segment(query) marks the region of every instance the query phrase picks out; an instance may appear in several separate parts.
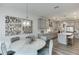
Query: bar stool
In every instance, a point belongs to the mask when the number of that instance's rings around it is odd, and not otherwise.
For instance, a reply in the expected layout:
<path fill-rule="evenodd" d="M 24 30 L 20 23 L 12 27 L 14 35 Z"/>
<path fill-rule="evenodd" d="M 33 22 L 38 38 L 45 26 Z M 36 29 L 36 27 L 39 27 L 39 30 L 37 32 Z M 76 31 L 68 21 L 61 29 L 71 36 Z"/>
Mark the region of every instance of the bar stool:
<path fill-rule="evenodd" d="M 74 35 L 70 35 L 68 36 L 67 37 L 67 44 L 68 46 L 72 46 L 74 42 Z"/>

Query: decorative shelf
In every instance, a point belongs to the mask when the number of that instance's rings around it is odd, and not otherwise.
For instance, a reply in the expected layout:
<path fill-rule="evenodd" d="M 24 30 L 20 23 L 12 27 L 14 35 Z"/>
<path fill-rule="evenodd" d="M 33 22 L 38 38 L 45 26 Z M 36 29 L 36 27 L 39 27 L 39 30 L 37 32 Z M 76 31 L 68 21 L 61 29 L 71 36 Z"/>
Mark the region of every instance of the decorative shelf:
<path fill-rule="evenodd" d="M 32 20 L 24 19 L 16 17 L 8 16 L 6 16 L 5 19 L 5 36 L 10 36 L 14 35 L 25 34 L 32 33 Z M 23 26 L 23 22 L 27 22 L 28 20 L 30 22 L 30 26 Z"/>

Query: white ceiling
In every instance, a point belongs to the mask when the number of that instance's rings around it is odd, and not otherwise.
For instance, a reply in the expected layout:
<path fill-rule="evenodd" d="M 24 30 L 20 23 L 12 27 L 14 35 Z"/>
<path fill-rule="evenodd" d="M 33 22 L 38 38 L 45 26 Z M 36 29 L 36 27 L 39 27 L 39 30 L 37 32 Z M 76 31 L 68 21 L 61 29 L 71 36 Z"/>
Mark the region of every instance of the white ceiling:
<path fill-rule="evenodd" d="M 22 14 L 23 15 L 27 16 L 26 15 L 26 5 L 27 7 L 26 3 L 0 3 L 0 15 L 9 15 L 9 14 L 13 15 L 13 13 L 15 17 L 17 13 L 17 16 Z"/>
<path fill-rule="evenodd" d="M 47 17 L 58 16 L 56 17 L 61 16 L 72 16 L 72 15 L 74 12 L 79 13 L 79 3 L 29 3 L 28 6 L 28 11 L 29 9 L 28 13 L 34 15 L 39 16 L 43 16 Z M 55 6 L 59 6 L 59 8 L 54 8 Z"/>
<path fill-rule="evenodd" d="M 0 14 L 4 12 L 8 14 L 10 12 L 8 11 L 13 12 L 20 14 L 24 14 L 27 18 L 27 14 L 36 16 L 40 17 L 41 16 L 50 17 L 51 18 L 55 16 L 56 17 L 64 17 L 62 16 L 71 17 L 78 16 L 79 18 L 79 3 L 27 3 L 29 4 L 25 3 L 0 3 Z M 54 8 L 54 7 L 58 6 L 60 7 L 58 8 Z M 28 10 L 27 8 L 28 6 Z"/>
<path fill-rule="evenodd" d="M 26 12 L 26 3 L 0 3 L 0 9 L 5 8 L 9 10 L 9 9 L 17 10 L 21 12 Z M 8 8 L 9 8 L 9 9 Z"/>

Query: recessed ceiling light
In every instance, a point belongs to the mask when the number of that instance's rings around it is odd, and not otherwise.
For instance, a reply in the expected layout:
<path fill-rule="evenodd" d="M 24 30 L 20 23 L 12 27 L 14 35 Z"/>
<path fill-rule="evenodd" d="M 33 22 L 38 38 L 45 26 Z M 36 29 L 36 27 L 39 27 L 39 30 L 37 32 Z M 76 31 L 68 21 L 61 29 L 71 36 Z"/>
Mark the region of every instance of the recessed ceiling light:
<path fill-rule="evenodd" d="M 60 8 L 59 7 L 59 6 L 55 6 L 54 9 Z"/>

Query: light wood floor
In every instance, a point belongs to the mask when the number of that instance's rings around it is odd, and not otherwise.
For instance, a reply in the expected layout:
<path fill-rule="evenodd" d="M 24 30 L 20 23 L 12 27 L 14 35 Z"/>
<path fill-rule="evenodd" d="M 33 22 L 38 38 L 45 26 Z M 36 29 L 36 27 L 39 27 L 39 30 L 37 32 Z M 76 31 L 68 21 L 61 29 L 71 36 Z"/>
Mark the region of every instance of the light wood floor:
<path fill-rule="evenodd" d="M 79 55 L 79 39 L 75 39 L 74 44 L 73 46 L 68 46 L 61 44 L 58 43 L 57 40 L 54 40 L 54 46 L 53 50 L 55 53 L 56 54 L 52 53 L 55 55 Z"/>

